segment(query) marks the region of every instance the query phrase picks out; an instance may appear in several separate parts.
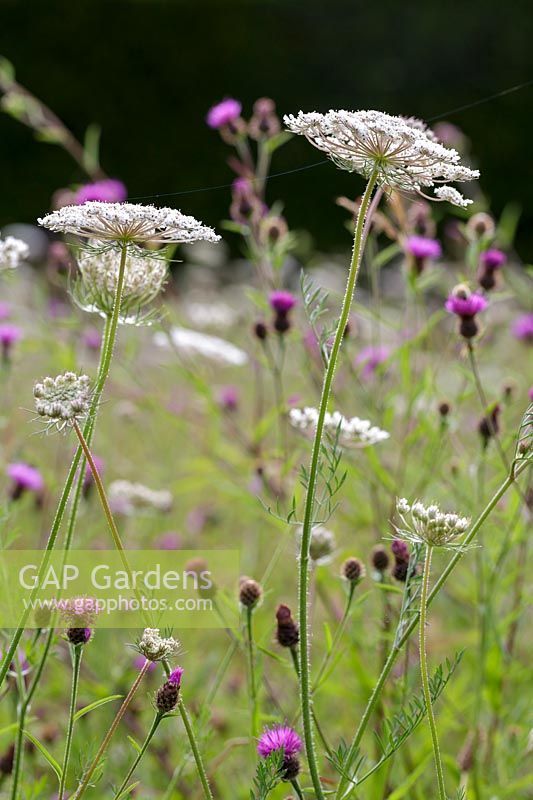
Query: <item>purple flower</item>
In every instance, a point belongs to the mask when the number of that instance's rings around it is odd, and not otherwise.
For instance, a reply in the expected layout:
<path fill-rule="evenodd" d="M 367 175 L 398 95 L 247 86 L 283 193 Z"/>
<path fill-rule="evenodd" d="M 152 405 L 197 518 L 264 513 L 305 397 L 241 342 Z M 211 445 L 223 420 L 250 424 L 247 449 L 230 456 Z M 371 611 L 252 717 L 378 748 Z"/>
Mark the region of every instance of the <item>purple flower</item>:
<path fill-rule="evenodd" d="M 445 304 L 446 310 L 462 318 L 472 318 L 478 313 L 485 310 L 488 305 L 487 300 L 481 295 L 477 293 L 472 293 L 462 290 L 454 291 L 449 296 Z"/>
<path fill-rule="evenodd" d="M 83 344 L 90 350 L 99 350 L 101 343 L 101 335 L 99 331 L 95 328 L 86 328 L 82 335 Z"/>
<path fill-rule="evenodd" d="M 23 462 L 15 462 L 8 465 L 6 471 L 9 478 L 13 481 L 14 485 L 12 492 L 12 498 L 16 493 L 16 499 L 26 490 L 39 493 L 44 489 L 44 480 L 39 470 L 32 466 Z"/>
<path fill-rule="evenodd" d="M 136 670 L 141 670 L 144 666 L 148 660 L 142 655 L 138 654 L 135 658 L 133 663 Z M 150 661 L 147 670 L 148 673 L 153 672 L 157 667 L 156 662 Z"/>
<path fill-rule="evenodd" d="M 528 393 L 529 400 L 530 399 L 533 403 L 533 385 L 529 388 Z"/>
<path fill-rule="evenodd" d="M 440 257 L 442 253 L 442 249 L 440 243 L 435 239 L 417 235 L 412 235 L 407 238 L 405 244 L 406 250 L 417 259 L 421 260 L 430 259 L 435 259 Z"/>
<path fill-rule="evenodd" d="M 533 343 L 533 313 L 527 313 L 518 317 L 514 322 L 512 326 L 512 334 L 518 339 L 528 343 Z"/>
<path fill-rule="evenodd" d="M 282 290 L 271 292 L 269 299 L 270 306 L 279 314 L 287 314 L 296 304 L 296 299 L 290 292 Z"/>
<path fill-rule="evenodd" d="M 184 668 L 179 666 L 171 672 L 168 678 L 168 683 L 172 684 L 179 688 L 181 684 L 181 679 L 184 672 Z"/>
<path fill-rule="evenodd" d="M 214 129 L 218 129 L 232 122 L 241 116 L 242 105 L 239 101 L 231 98 L 227 98 L 210 108 L 206 117 L 206 121 L 208 126 Z"/>
<path fill-rule="evenodd" d="M 366 380 L 370 379 L 374 374 L 376 370 L 383 362 L 387 360 L 390 354 L 389 348 L 382 346 L 368 346 L 361 350 L 356 359 L 356 364 L 362 366 L 361 376 Z"/>
<path fill-rule="evenodd" d="M 4 362 L 9 362 L 11 347 L 22 338 L 23 334 L 22 330 L 17 325 L 6 323 L 0 326 L 0 345 L 2 349 L 2 355 Z"/>
<path fill-rule="evenodd" d="M 179 534 L 170 530 L 169 532 L 163 534 L 158 538 L 157 543 L 157 548 L 164 550 L 177 550 L 181 548 L 182 544 L 182 540 Z"/>
<path fill-rule="evenodd" d="M 91 488 L 94 483 L 94 477 L 90 465 L 87 463 L 86 465 L 84 478 L 83 483 L 83 493 L 86 498 Z M 99 457 L 93 455 L 93 460 L 95 464 L 97 471 L 101 476 L 104 466 L 104 461 Z"/>
<path fill-rule="evenodd" d="M 298 754 L 303 746 L 300 738 L 293 729 L 287 726 L 277 725 L 272 728 L 264 730 L 259 740 L 257 748 L 259 755 L 266 759 L 272 752 L 282 749 L 286 758 Z"/>
<path fill-rule="evenodd" d="M 220 389 L 218 395 L 218 402 L 221 408 L 227 411 L 233 411 L 237 410 L 239 403 L 239 392 L 237 386 L 229 385 Z"/>
<path fill-rule="evenodd" d="M 391 549 L 396 560 L 404 562 L 409 562 L 409 549 L 407 544 L 404 540 L 400 539 L 393 539 L 391 546 Z"/>
<path fill-rule="evenodd" d="M 10 304 L 6 302 L 0 301 L 0 320 L 4 320 L 10 317 L 11 315 L 11 308 Z"/>
<path fill-rule="evenodd" d="M 494 270 L 500 268 L 507 260 L 506 254 L 502 251 L 495 248 L 491 248 L 481 254 L 481 261 L 484 267 L 490 270 Z"/>
<path fill-rule="evenodd" d="M 88 201 L 96 201 L 113 203 L 126 201 L 127 191 L 125 184 L 117 179 L 104 179 L 81 186 L 75 194 L 74 199 L 75 204 L 83 204 Z"/>

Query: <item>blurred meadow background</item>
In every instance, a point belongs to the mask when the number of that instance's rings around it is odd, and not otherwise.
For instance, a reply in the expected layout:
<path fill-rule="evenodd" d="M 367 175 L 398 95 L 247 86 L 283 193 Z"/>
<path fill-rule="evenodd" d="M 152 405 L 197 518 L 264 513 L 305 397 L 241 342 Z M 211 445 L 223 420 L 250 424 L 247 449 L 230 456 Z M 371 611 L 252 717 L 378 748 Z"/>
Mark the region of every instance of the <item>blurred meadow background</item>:
<path fill-rule="evenodd" d="M 351 738 L 394 641 L 405 598 L 405 564 L 392 549 L 397 498 L 422 499 L 475 520 L 508 476 L 532 396 L 533 293 L 533 167 L 529 153 L 533 84 L 504 93 L 533 79 L 528 3 L 419 3 L 219 2 L 0 0 L 0 176 L 0 233 L 27 241 L 30 254 L 17 269 L 1 272 L 0 321 L 1 367 L 0 448 L 2 548 L 44 547 L 76 443 L 74 435 L 39 437 L 32 413 L 34 381 L 67 370 L 95 377 L 104 321 L 77 306 L 72 297 L 77 251 L 71 238 L 37 228 L 36 217 L 79 199 L 84 188 L 109 177 L 123 183 L 125 200 L 179 208 L 217 230 L 223 242 L 180 245 L 169 253 L 169 278 L 148 326 L 121 325 L 93 445 L 123 541 L 131 549 L 239 549 L 242 574 L 259 582 L 263 594 L 253 613 L 253 654 L 260 726 L 287 723 L 302 733 L 292 649 L 280 645 L 275 612 L 283 603 L 297 615 L 298 530 L 290 516 L 293 498 L 300 518 L 304 495 L 298 469 L 309 462 L 310 440 L 290 422 L 289 410 L 318 406 L 323 369 L 318 336 L 336 320 L 343 297 L 356 211 L 364 185 L 360 176 L 340 170 L 300 136 L 284 136 L 281 115 L 314 110 L 372 108 L 425 119 L 482 177 L 465 190 L 474 203 L 466 209 L 389 194 L 374 216 L 337 372 L 331 408 L 361 418 L 391 434 L 376 445 L 343 450 L 331 515 L 316 539 L 311 577 L 312 659 L 323 786 L 330 797 L 339 781 L 335 755 Z M 531 722 L 530 549 L 532 496 L 527 469 L 517 485 L 504 493 L 432 606 L 427 634 L 430 672 L 452 673 L 435 706 L 450 797 L 484 800 L 533 799 Z M 182 644 L 183 692 L 215 799 L 267 798 L 252 786 L 258 760 L 250 725 L 250 669 L 244 609 L 242 630 L 173 631 Z M 71 678 L 69 646 L 59 630 L 27 713 L 23 768 L 13 790 L 14 744 L 22 699 L 41 657 L 43 638 L 25 633 L 2 691 L 0 710 L 0 798 L 58 798 L 53 760 L 62 763 Z M 362 800 L 436 798 L 430 738 L 424 716 L 414 725 L 421 690 L 417 636 L 413 635 L 392 669 L 363 738 L 361 773 L 372 772 L 353 796 Z M 182 722 L 174 717 L 163 722 L 134 775 L 128 798 L 190 800 L 204 796 Z M 139 666 L 130 644 L 141 631 L 97 631 L 84 650 L 77 707 L 127 693 Z M 151 670 L 123 718 L 96 786 L 86 796 L 112 798 L 152 724 L 152 699 L 165 675 Z M 76 722 L 65 797 L 74 797 L 75 786 L 119 708 L 115 697 Z M 78 549 L 111 547 L 95 484 L 87 473 L 73 544 Z M 472 356 L 444 302 L 458 283 L 485 297 Z M 242 104 L 240 142 L 222 126 L 205 123 L 209 109 L 229 96 Z M 283 331 L 272 292 L 282 290 L 294 297 Z M 342 567 L 348 557 L 360 559 L 360 577 L 351 585 Z M 300 781 L 304 798 L 316 798 L 303 756 Z M 276 800 L 293 796 L 294 786 L 280 780 L 269 795 Z M 452 555 L 444 549 L 434 556 L 433 575 L 436 580 Z M 315 288 L 328 293 L 323 314 L 312 316 Z M 239 605 L 239 586 L 219 600 L 222 610 Z M 34 467 L 33 480 L 12 465 Z M 271 98 L 275 105 L 254 106 L 260 98 Z M 65 125 L 58 130 L 47 108 Z"/>

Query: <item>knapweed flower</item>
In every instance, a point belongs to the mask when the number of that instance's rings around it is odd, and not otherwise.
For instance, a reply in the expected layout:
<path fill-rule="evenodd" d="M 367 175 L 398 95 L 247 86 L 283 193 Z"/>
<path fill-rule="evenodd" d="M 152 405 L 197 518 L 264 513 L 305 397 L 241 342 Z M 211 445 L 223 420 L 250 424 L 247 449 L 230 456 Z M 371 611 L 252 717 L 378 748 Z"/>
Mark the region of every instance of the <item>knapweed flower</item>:
<path fill-rule="evenodd" d="M 265 728 L 259 740 L 257 747 L 257 751 L 262 758 L 267 758 L 273 753 L 277 751 L 283 751 L 282 779 L 286 781 L 294 780 L 299 773 L 300 766 L 298 756 L 302 748 L 302 743 L 300 738 L 294 730 L 290 726 L 277 725 L 271 728 Z"/>
<path fill-rule="evenodd" d="M 10 491 L 10 496 L 12 500 L 17 500 L 27 491 L 32 492 L 39 496 L 44 491 L 44 480 L 39 470 L 32 466 L 23 462 L 15 462 L 8 465 L 6 471 L 8 476 L 12 482 L 12 487 Z"/>
<path fill-rule="evenodd" d="M 34 389 L 35 407 L 38 415 L 44 419 L 50 427 L 55 427 L 59 430 L 84 418 L 89 414 L 92 398 L 91 381 L 85 374 L 79 376 L 72 372 L 67 372 L 54 378 L 47 377 L 41 382 L 35 384 Z"/>
<path fill-rule="evenodd" d="M 477 179 L 480 172 L 462 166 L 458 152 L 441 144 L 431 130 L 419 120 L 394 116 L 378 111 L 330 111 L 325 114 L 299 112 L 298 116 L 285 116 L 284 121 L 290 131 L 303 135 L 317 148 L 327 153 L 337 166 L 348 171 L 355 171 L 367 178 L 376 173 L 378 183 L 395 190 L 418 193 L 431 200 L 446 200 L 463 207 L 472 203 L 450 186 L 438 186 L 444 183 Z M 438 185 L 432 196 L 425 195 L 424 190 Z"/>
<path fill-rule="evenodd" d="M 493 236 L 495 232 L 495 225 L 494 220 L 490 215 L 485 212 L 478 212 L 470 217 L 466 225 L 466 231 L 468 238 L 474 241 Z"/>
<path fill-rule="evenodd" d="M 171 658 L 179 652 L 180 647 L 180 643 L 172 637 L 165 638 L 160 636 L 160 629 L 146 628 L 137 646 L 138 651 L 148 660 L 153 662 Z"/>
<path fill-rule="evenodd" d="M 4 301 L 0 301 L 0 320 L 3 321 L 7 319 L 11 316 L 12 309 L 9 303 Z"/>
<path fill-rule="evenodd" d="M 276 107 L 274 101 L 269 98 L 264 97 L 256 100 L 253 106 L 253 115 L 249 121 L 248 130 L 250 137 L 258 141 L 272 137 L 279 133 L 281 129 L 281 125 L 280 120 L 276 113 Z"/>
<path fill-rule="evenodd" d="M 29 256 L 29 248 L 26 243 L 12 236 L 7 236 L 4 240 L 0 239 L 0 270 L 14 269 L 18 267 L 21 262 Z"/>
<path fill-rule="evenodd" d="M 483 311 L 487 308 L 488 304 L 487 300 L 481 295 L 477 293 L 472 293 L 466 285 L 462 284 L 455 287 L 445 303 L 445 307 L 447 311 L 458 316 L 460 320 L 459 332 L 465 338 L 469 339 L 475 337 L 478 332 L 478 326 L 475 318 L 477 314 Z"/>
<path fill-rule="evenodd" d="M 500 269 L 507 261 L 507 257 L 504 252 L 496 248 L 492 248 L 481 253 L 480 260 L 480 266 L 478 272 L 478 281 L 481 287 L 487 291 L 489 291 L 495 287 L 496 283 L 496 271 Z"/>
<path fill-rule="evenodd" d="M 237 410 L 239 405 L 239 391 L 237 387 L 232 385 L 228 385 L 220 388 L 218 392 L 218 403 L 221 408 L 226 411 L 232 412 Z"/>
<path fill-rule="evenodd" d="M 438 240 L 420 235 L 411 235 L 405 241 L 405 249 L 407 253 L 411 255 L 414 262 L 414 269 L 416 274 L 419 275 L 423 272 L 428 261 L 439 258 L 442 254 L 442 249 Z"/>
<path fill-rule="evenodd" d="M 365 577 L 366 571 L 365 567 L 361 560 L 355 557 L 348 557 L 343 564 L 341 568 L 341 577 L 343 578 L 351 584 L 355 585 L 361 581 Z"/>
<path fill-rule="evenodd" d="M 231 98 L 227 98 L 210 108 L 206 117 L 206 121 L 208 126 L 214 129 L 219 129 L 235 121 L 240 117 L 242 109 L 242 105 L 238 100 Z"/>
<path fill-rule="evenodd" d="M 82 487 L 83 496 L 86 498 L 88 497 L 94 484 L 94 476 L 90 465 L 86 464 Z M 104 461 L 100 457 L 93 455 L 93 460 L 99 475 L 102 474 L 104 467 Z"/>
<path fill-rule="evenodd" d="M 112 315 L 119 275 L 122 251 L 121 246 L 90 240 L 88 246 L 80 251 L 78 259 L 79 276 L 72 288 L 72 296 L 76 303 L 82 310 L 92 313 L 97 313 L 104 318 Z M 119 321 L 124 324 L 142 324 L 150 321 L 150 312 L 144 311 L 163 289 L 167 275 L 167 259 L 160 253 L 148 250 L 132 245 L 128 250 L 124 271 L 122 294 L 119 313 Z"/>
<path fill-rule="evenodd" d="M 299 641 L 299 630 L 298 625 L 292 616 L 292 612 L 288 606 L 282 604 L 278 606 L 276 613 L 276 640 L 280 646 L 288 648 L 295 648 Z"/>
<path fill-rule="evenodd" d="M 88 328 L 83 331 L 82 338 L 83 344 L 90 350 L 95 351 L 99 351 L 102 342 L 102 338 L 100 332 L 95 328 Z"/>
<path fill-rule="evenodd" d="M 426 507 L 420 502 L 410 503 L 403 497 L 397 501 L 397 510 L 406 529 L 396 529 L 399 536 L 415 544 L 425 544 L 432 547 L 440 547 L 451 548 L 462 547 L 456 541 L 457 537 L 465 533 L 469 526 L 471 520 L 455 513 L 442 512 L 438 506 L 434 504 Z"/>
<path fill-rule="evenodd" d="M 193 356 L 200 355 L 221 364 L 228 364 L 234 366 L 243 366 L 249 361 L 246 352 L 223 339 L 192 330 L 180 327 L 172 327 L 168 335 L 162 332 L 156 333 L 154 339 L 157 346 L 167 347 L 171 345 L 177 349 L 179 353 Z"/>
<path fill-rule="evenodd" d="M 338 440 L 338 444 L 344 447 L 364 447 L 376 444 L 389 438 L 389 433 L 374 426 L 367 420 L 362 420 L 358 417 L 346 418 L 340 412 L 336 411 L 332 413 L 327 412 L 324 421 L 324 430 L 331 437 Z M 318 409 L 311 407 L 306 407 L 302 409 L 291 409 L 289 413 L 290 425 L 308 435 L 313 435 L 316 430 L 318 418 Z"/>
<path fill-rule="evenodd" d="M 139 483 L 135 483 L 125 480 L 115 480 L 109 486 L 108 492 L 109 502 L 113 510 L 117 513 L 130 516 L 140 511 L 153 510 L 164 513 L 171 510 L 173 503 L 173 498 L 171 492 L 167 490 L 154 490 Z"/>
<path fill-rule="evenodd" d="M 230 207 L 230 216 L 232 220 L 242 225 L 255 226 L 266 213 L 267 208 L 263 202 L 256 193 L 253 185 L 250 180 L 241 177 L 234 180 L 232 186 L 232 201 Z"/>
<path fill-rule="evenodd" d="M 95 201 L 111 203 L 120 203 L 125 201 L 127 197 L 127 190 L 125 184 L 121 181 L 117 179 L 104 179 L 81 186 L 74 195 L 74 200 L 76 204 L 83 204 L 89 201 Z"/>
<path fill-rule="evenodd" d="M 377 545 L 372 549 L 371 556 L 371 562 L 374 571 L 379 574 L 383 574 L 388 569 L 390 561 L 389 555 L 386 549 L 383 545 Z"/>
<path fill-rule="evenodd" d="M 512 328 L 512 332 L 515 337 L 516 338 L 528 344 L 533 344 L 533 313 L 527 313 L 518 317 L 513 323 Z"/>
<path fill-rule="evenodd" d="M 182 676 L 184 671 L 183 667 L 176 667 L 170 674 L 166 682 L 159 689 L 156 696 L 156 706 L 158 711 L 163 714 L 171 712 L 176 706 L 178 699 Z"/>
<path fill-rule="evenodd" d="M 274 329 L 280 334 L 286 333 L 290 328 L 290 324 L 289 313 L 296 304 L 296 298 L 289 291 L 279 290 L 271 293 L 269 297 L 269 304 L 275 313 L 274 322 Z"/>
<path fill-rule="evenodd" d="M 90 640 L 92 636 L 92 629 L 89 627 L 84 627 L 78 628 L 72 627 L 67 629 L 65 635 L 68 641 L 74 646 L 87 644 Z"/>
<path fill-rule="evenodd" d="M 498 435 L 499 431 L 499 418 L 501 411 L 500 405 L 496 402 L 481 419 L 478 424 L 478 431 L 482 441 L 483 449 L 488 446 L 490 439 Z"/>
<path fill-rule="evenodd" d="M 251 608 L 255 607 L 262 597 L 263 591 L 261 585 L 253 579 L 245 577 L 241 577 L 239 584 L 239 600 L 242 606 L 246 608 Z"/>
<path fill-rule="evenodd" d="M 369 346 L 362 349 L 357 356 L 355 360 L 356 365 L 362 367 L 361 372 L 361 377 L 365 380 L 371 379 L 380 365 L 388 359 L 390 355 L 390 349 L 385 346 L 382 345 L 378 346 Z"/>
<path fill-rule="evenodd" d="M 2 358 L 5 363 L 9 363 L 12 346 L 22 339 L 23 333 L 21 328 L 12 324 L 2 324 L 0 327 L 0 344 L 2 351 Z"/>
<path fill-rule="evenodd" d="M 221 239 L 212 229 L 204 225 L 193 217 L 182 214 L 179 210 L 166 207 L 127 203 L 110 203 L 95 201 L 89 201 L 82 205 L 65 206 L 38 219 L 39 224 L 53 231 L 73 234 L 82 238 L 93 239 L 98 241 L 142 244 L 149 242 L 166 244 L 173 243 L 188 243 L 200 240 L 216 242 Z"/>

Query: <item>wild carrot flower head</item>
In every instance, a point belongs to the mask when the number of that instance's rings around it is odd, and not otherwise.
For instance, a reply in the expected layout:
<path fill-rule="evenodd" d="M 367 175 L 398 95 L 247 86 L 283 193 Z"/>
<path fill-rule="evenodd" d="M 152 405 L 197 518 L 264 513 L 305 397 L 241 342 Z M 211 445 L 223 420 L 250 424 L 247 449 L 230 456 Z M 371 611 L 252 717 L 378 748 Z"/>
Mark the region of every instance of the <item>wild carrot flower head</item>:
<path fill-rule="evenodd" d="M 531 344 L 533 343 L 533 313 L 526 313 L 526 314 L 519 316 L 514 322 L 512 326 L 512 334 L 518 339 Z"/>
<path fill-rule="evenodd" d="M 374 110 L 362 111 L 331 110 L 325 114 L 299 112 L 298 116 L 285 116 L 284 121 L 290 131 L 303 135 L 317 148 L 327 153 L 337 166 L 348 171 L 355 171 L 368 178 L 376 171 L 379 184 L 401 191 L 414 192 L 434 200 L 447 200 L 456 205 L 465 206 L 471 202 L 450 186 L 445 185 L 435 189 L 433 197 L 426 195 L 422 190 L 450 182 L 472 180 L 479 177 L 479 172 L 461 165 L 459 152 L 441 144 L 431 130 L 419 120 L 394 116 Z"/>
<path fill-rule="evenodd" d="M 259 740 L 257 747 L 257 751 L 261 757 L 266 758 L 275 751 L 279 750 L 283 750 L 285 756 L 288 757 L 298 754 L 302 748 L 302 743 L 300 738 L 294 730 L 290 726 L 277 725 L 271 728 L 265 728 Z"/>
<path fill-rule="evenodd" d="M 74 198 L 75 203 L 79 204 L 83 204 L 88 201 L 96 201 L 112 203 L 116 203 L 125 202 L 127 195 L 127 191 L 126 187 L 122 181 L 115 179 L 104 179 L 81 186 L 76 192 Z"/>
<path fill-rule="evenodd" d="M 248 362 L 248 356 L 246 352 L 224 339 L 186 328 L 175 326 L 170 330 L 168 335 L 162 332 L 156 333 L 154 339 L 156 344 L 163 347 L 169 347 L 170 343 L 181 353 L 195 359 L 199 355 L 223 365 L 242 366 Z"/>
<path fill-rule="evenodd" d="M 104 244 L 95 240 L 90 240 L 89 245 L 81 250 L 78 258 L 79 276 L 72 289 L 73 299 L 82 310 L 108 317 L 112 314 L 119 275 L 122 250 L 120 246 L 110 243 Z M 145 310 L 161 291 L 165 283 L 167 272 L 167 259 L 160 253 L 130 245 L 126 258 L 119 318 L 123 324 L 142 324 L 150 321 L 151 314 Z"/>
<path fill-rule="evenodd" d="M 108 493 L 110 505 L 115 512 L 129 516 L 141 511 L 154 510 L 160 512 L 168 512 L 172 508 L 173 500 L 171 492 L 164 489 L 158 490 L 152 489 L 140 483 L 135 483 L 125 480 L 115 480 L 110 484 Z"/>
<path fill-rule="evenodd" d="M 374 426 L 367 420 L 362 420 L 358 417 L 346 418 L 337 411 L 332 413 L 327 412 L 324 423 L 324 429 L 331 438 L 338 439 L 338 443 L 344 447 L 364 447 L 376 444 L 389 438 L 389 433 Z M 295 428 L 311 436 L 315 432 L 318 419 L 318 409 L 310 407 L 306 407 L 302 409 L 291 409 L 289 416 L 290 424 Z"/>
<path fill-rule="evenodd" d="M 17 267 L 29 254 L 29 248 L 23 241 L 11 236 L 7 236 L 4 240 L 0 239 L 0 270 L 13 269 Z"/>
<path fill-rule="evenodd" d="M 176 209 L 165 207 L 158 208 L 151 205 L 125 203 L 110 203 L 98 201 L 89 201 L 82 205 L 65 206 L 38 219 L 39 224 L 55 232 L 70 233 L 83 238 L 124 243 L 141 243 L 152 242 L 166 244 L 204 240 L 216 243 L 221 238 L 210 228 L 205 226 L 193 217 L 185 215 Z"/>
<path fill-rule="evenodd" d="M 418 259 L 435 259 L 440 257 L 442 253 L 442 249 L 438 240 L 432 238 L 416 235 L 412 235 L 407 238 L 405 244 L 406 251 Z"/>
<path fill-rule="evenodd" d="M 34 389 L 35 407 L 38 415 L 44 419 L 51 427 L 57 427 L 60 431 L 66 426 L 86 417 L 90 410 L 92 395 L 90 379 L 85 375 L 79 376 L 72 372 L 67 372 L 54 378 L 47 377 L 41 382 L 35 384 Z"/>
<path fill-rule="evenodd" d="M 227 125 L 240 117 L 242 109 L 242 105 L 238 100 L 231 98 L 227 98 L 209 109 L 206 119 L 207 125 L 214 129 L 218 129 Z"/>
<path fill-rule="evenodd" d="M 137 646 L 138 651 L 149 661 L 158 661 L 169 658 L 177 654 L 180 648 L 180 643 L 172 637 L 165 638 L 160 636 L 160 630 L 156 629 L 146 628 Z"/>
<path fill-rule="evenodd" d="M 405 540 L 415 543 L 424 543 L 431 546 L 452 548 L 461 547 L 456 542 L 457 537 L 465 533 L 469 526 L 470 520 L 455 513 L 442 512 L 437 504 L 426 506 L 417 501 L 411 505 L 404 497 L 397 502 L 397 510 L 406 529 L 397 529 L 398 534 Z"/>

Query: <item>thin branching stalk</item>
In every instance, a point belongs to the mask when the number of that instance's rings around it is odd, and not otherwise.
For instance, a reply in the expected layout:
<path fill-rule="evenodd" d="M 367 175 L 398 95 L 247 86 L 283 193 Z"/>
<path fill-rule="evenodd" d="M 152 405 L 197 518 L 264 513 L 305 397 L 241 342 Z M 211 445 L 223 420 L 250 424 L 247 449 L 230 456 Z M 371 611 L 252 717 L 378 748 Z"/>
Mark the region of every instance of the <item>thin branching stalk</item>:
<path fill-rule="evenodd" d="M 56 512 L 39 570 L 39 579 L 31 594 L 26 608 L 22 614 L 0 669 L 0 686 L 2 685 L 23 632 L 25 625 L 38 592 L 42 576 L 48 567 L 52 551 L 54 550 L 65 511 L 77 471 L 81 461 L 83 452 L 79 445 L 72 461 Z M 98 374 L 93 396 L 90 413 L 84 429 L 84 434 L 90 445 L 99 403 L 109 374 L 114 348 L 119 318 L 128 248 L 126 243 L 122 247 L 113 309 L 102 345 Z M 76 518 L 71 513 L 70 536 L 70 541 Z M 83 469 L 78 478 L 79 482 L 83 481 Z M 77 494 L 81 491 L 78 484 Z"/>
<path fill-rule="evenodd" d="M 183 722 L 191 748 L 196 765 L 197 771 L 202 785 L 204 796 L 207 800 L 213 800 L 211 789 L 194 730 L 193 726 L 186 708 L 180 695 L 177 706 Z"/>
<path fill-rule="evenodd" d="M 330 648 L 324 657 L 313 684 L 313 694 L 320 686 L 322 678 L 328 667 L 342 637 L 349 617 L 355 590 L 355 583 L 350 581 L 344 612 L 335 632 Z"/>
<path fill-rule="evenodd" d="M 436 723 L 432 705 L 428 670 L 426 645 L 427 608 L 432 552 L 433 548 L 427 545 L 422 580 L 420 607 L 419 640 L 420 644 L 420 664 L 421 678 L 427 716 L 431 734 L 439 793 L 439 800 L 446 800 L 445 784 Z"/>
<path fill-rule="evenodd" d="M 293 779 L 292 781 L 291 779 L 291 784 L 295 792 L 298 799 L 299 800 L 304 800 L 304 796 L 298 781 L 297 779 Z"/>
<path fill-rule="evenodd" d="M 118 800 L 126 789 L 129 781 L 144 755 L 152 739 L 165 715 L 161 712 L 157 712 L 150 728 L 140 749 L 127 774 L 114 796 L 114 800 Z"/>
<path fill-rule="evenodd" d="M 84 644 L 70 645 L 72 665 L 72 680 L 71 693 L 68 722 L 66 735 L 64 756 L 58 796 L 58 800 L 63 800 L 70 757 L 74 725 L 74 718 L 76 709 L 80 669 Z"/>
<path fill-rule="evenodd" d="M 391 671 L 402 648 L 418 625 L 420 615 L 416 614 L 393 647 L 373 689 L 348 750 L 345 762 L 347 771 L 353 762 L 361 743 L 364 734 L 380 696 L 384 685 Z M 511 465 L 510 474 L 498 489 L 472 525 L 464 540 L 463 545 L 467 546 L 473 541 L 484 523 L 501 499 L 515 482 L 518 477 L 529 465 L 530 459 L 524 458 L 517 464 Z M 462 548 L 455 553 L 439 576 L 427 599 L 427 606 L 429 607 L 463 556 L 464 549 Z M 335 798 L 346 798 L 351 794 L 353 787 L 346 789 L 348 781 L 342 777 L 337 790 Z"/>
<path fill-rule="evenodd" d="M 150 661 L 146 660 L 119 709 L 108 730 L 91 764 L 85 773 L 81 782 L 77 790 L 73 796 L 72 800 L 79 800 L 84 795 L 92 777 L 107 749 L 114 734 L 133 698 L 139 686 L 151 663 Z"/>
<path fill-rule="evenodd" d="M 313 785 L 317 800 L 324 800 L 316 756 L 313 731 L 309 617 L 308 600 L 310 571 L 309 552 L 315 505 L 315 498 L 325 415 L 327 411 L 338 357 L 348 319 L 361 261 L 364 225 L 377 177 L 374 172 L 367 184 L 358 213 L 355 229 L 352 257 L 345 294 L 333 344 L 329 357 L 323 385 L 309 471 L 299 563 L 299 610 L 300 632 L 300 699 L 307 759 Z"/>
<path fill-rule="evenodd" d="M 256 675 L 253 630 L 253 607 L 246 607 L 245 611 L 246 617 L 246 643 L 248 659 L 249 683 L 250 710 L 251 718 L 251 739 L 252 743 L 257 736 L 259 731 L 259 716 Z"/>

